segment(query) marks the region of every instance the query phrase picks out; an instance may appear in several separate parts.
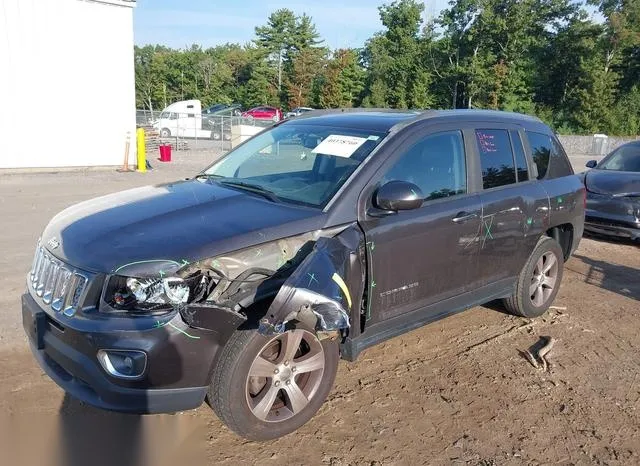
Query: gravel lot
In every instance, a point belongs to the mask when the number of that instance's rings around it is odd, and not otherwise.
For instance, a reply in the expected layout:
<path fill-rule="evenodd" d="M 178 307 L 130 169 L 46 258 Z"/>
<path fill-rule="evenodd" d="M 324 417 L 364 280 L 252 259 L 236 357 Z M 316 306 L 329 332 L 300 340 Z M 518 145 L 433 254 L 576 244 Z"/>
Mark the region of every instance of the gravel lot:
<path fill-rule="evenodd" d="M 192 412 L 143 417 L 98 411 L 69 398 L 43 374 L 29 353 L 21 325 L 19 302 L 37 238 L 48 220 L 64 207 L 85 199 L 139 185 L 168 181 L 192 175 L 218 157 L 215 153 L 200 151 L 174 154 L 174 164 L 152 163 L 156 169 L 146 174 L 98 170 L 51 173 L 0 175 L 0 210 L 4 232 L 0 239 L 0 277 L 3 292 L 0 296 L 0 439 L 0 464 L 68 465 L 203 464 L 293 464 L 369 465 L 380 464 L 640 464 L 640 248 L 635 245 L 586 238 L 568 265 L 555 308 L 544 318 L 532 321 L 506 315 L 495 306 L 480 307 L 433 324 L 365 351 L 356 363 L 341 362 L 335 388 L 318 415 L 298 432 L 280 440 L 261 444 L 243 441 L 225 429 L 206 405 Z M 553 365 L 548 373 L 535 370 L 521 353 L 549 335 L 558 340 L 549 358 Z"/>

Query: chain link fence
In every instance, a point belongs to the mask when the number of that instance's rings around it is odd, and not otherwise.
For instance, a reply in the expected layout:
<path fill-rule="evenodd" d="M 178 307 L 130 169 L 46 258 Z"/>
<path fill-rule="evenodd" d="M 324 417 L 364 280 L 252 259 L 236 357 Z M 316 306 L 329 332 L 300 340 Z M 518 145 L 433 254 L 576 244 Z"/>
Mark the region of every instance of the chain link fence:
<path fill-rule="evenodd" d="M 150 111 L 146 110 L 136 110 L 136 125 L 145 129 L 147 144 L 147 151 L 157 151 L 157 147 L 161 145 L 171 145 L 174 150 L 218 150 L 227 151 L 241 142 L 275 123 L 272 119 L 266 120 L 242 117 L 235 112 L 229 112 L 217 114 L 206 114 Z"/>

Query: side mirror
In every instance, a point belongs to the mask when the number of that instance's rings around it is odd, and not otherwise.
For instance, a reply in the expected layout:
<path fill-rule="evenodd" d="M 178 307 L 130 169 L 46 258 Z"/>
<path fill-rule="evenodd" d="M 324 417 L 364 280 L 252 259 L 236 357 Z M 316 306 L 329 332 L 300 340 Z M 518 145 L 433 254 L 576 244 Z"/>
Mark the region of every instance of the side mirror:
<path fill-rule="evenodd" d="M 595 160 L 591 160 L 587 162 L 586 165 L 587 168 L 595 168 L 597 165 L 597 161 Z"/>
<path fill-rule="evenodd" d="M 392 181 L 385 184 L 378 189 L 374 198 L 376 207 L 383 210 L 393 212 L 404 210 L 413 210 L 421 207 L 424 201 L 424 196 L 420 188 L 412 183 L 401 181 Z"/>

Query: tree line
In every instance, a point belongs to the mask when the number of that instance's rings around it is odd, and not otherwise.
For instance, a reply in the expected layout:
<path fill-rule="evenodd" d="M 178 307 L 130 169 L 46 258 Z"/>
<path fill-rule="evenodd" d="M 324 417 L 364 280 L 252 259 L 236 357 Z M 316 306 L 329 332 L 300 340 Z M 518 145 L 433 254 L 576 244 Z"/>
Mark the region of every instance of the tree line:
<path fill-rule="evenodd" d="M 283 9 L 272 12 L 264 25 L 255 28 L 255 39 L 249 44 L 227 44 L 205 49 L 197 45 L 178 50 L 159 45 L 135 46 L 136 95 L 138 108 L 160 110 L 173 101 L 198 98 L 206 105 L 217 103 L 240 103 L 246 108 L 258 105 L 271 105 L 287 108 L 306 106 L 318 108 L 365 107 L 425 109 L 467 108 L 499 109 L 537 115 L 560 133 L 627 135 L 640 135 L 640 0 L 452 0 L 436 19 L 423 21 L 424 4 L 415 0 L 397 0 L 378 7 L 383 29 L 369 38 L 361 49 L 329 49 L 318 33 L 311 17 Z M 587 11 L 587 4 L 599 10 L 599 20 L 592 20 Z"/>

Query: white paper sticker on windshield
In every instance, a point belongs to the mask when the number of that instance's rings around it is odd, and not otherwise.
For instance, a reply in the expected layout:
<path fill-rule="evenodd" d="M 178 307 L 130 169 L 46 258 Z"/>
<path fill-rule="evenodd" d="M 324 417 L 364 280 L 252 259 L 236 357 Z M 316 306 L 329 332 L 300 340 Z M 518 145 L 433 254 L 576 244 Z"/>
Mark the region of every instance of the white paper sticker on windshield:
<path fill-rule="evenodd" d="M 361 146 L 368 140 L 360 137 L 337 135 L 330 135 L 322 141 L 322 142 L 311 152 L 348 158 Z"/>

